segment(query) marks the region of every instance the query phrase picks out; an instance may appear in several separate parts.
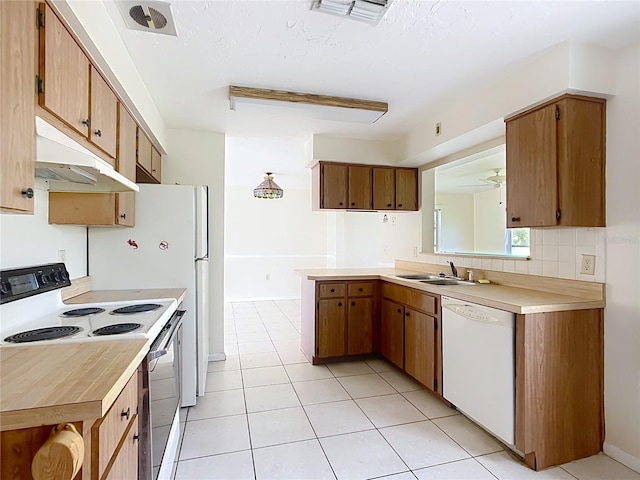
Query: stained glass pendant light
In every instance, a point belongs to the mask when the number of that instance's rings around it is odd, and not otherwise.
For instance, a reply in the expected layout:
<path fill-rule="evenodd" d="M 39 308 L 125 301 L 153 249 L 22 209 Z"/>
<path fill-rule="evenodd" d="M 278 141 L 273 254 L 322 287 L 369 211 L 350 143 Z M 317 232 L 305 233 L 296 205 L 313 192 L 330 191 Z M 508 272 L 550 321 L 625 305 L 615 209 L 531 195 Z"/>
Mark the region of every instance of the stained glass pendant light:
<path fill-rule="evenodd" d="M 271 199 L 278 199 L 283 197 L 283 189 L 279 186 L 273 181 L 272 172 L 266 172 L 266 176 L 264 177 L 264 181 L 254 189 L 254 197 L 258 198 Z"/>

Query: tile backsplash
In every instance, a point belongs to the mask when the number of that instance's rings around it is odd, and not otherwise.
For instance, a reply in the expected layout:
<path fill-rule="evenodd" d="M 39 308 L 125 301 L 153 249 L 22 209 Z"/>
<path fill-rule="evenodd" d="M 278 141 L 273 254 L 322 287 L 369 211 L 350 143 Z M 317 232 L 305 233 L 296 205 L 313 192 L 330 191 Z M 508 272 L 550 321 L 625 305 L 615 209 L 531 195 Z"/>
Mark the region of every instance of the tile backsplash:
<path fill-rule="evenodd" d="M 605 243 L 606 227 L 594 228 L 531 229 L 530 235 L 531 245 L 530 260 L 518 259 L 505 259 L 474 257 L 459 255 L 454 256 L 422 254 L 419 260 L 430 263 L 446 265 L 447 261 L 451 260 L 458 266 L 468 268 L 478 268 L 499 271 L 597 282 L 605 283 Z M 581 273 L 582 254 L 595 255 L 595 268 L 594 275 L 586 275 Z"/>

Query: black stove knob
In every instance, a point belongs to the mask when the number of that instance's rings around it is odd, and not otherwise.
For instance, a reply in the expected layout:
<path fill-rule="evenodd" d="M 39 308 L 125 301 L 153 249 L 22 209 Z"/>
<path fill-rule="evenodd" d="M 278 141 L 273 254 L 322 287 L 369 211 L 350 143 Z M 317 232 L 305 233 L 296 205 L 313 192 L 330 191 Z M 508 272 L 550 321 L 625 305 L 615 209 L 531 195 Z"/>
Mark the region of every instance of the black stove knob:
<path fill-rule="evenodd" d="M 69 279 L 68 275 L 66 271 L 61 271 L 60 274 L 60 276 L 63 281 L 67 281 Z"/>
<path fill-rule="evenodd" d="M 6 282 L 0 282 L 0 291 L 2 294 L 6 294 L 9 293 L 10 288 L 10 284 Z"/>
<path fill-rule="evenodd" d="M 38 279 L 40 285 L 44 285 L 50 282 L 50 277 L 47 275 L 43 275 L 45 274 L 41 275 L 40 275 Z"/>
<path fill-rule="evenodd" d="M 54 272 L 53 275 L 53 280 L 56 282 L 62 281 L 61 280 L 60 272 Z"/>

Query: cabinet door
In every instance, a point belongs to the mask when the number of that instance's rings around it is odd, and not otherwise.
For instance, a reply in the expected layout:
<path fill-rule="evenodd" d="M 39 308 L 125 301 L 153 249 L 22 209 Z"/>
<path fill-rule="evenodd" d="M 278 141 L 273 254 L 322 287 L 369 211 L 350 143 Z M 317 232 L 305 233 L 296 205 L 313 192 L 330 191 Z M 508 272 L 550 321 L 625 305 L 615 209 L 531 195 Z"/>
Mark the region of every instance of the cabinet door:
<path fill-rule="evenodd" d="M 28 189 L 34 190 L 35 133 L 33 92 L 34 82 L 35 49 L 33 31 L 33 6 L 32 2 L 0 1 L 0 34 L 2 50 L 0 57 L 0 121 L 0 168 L 2 172 L 0 183 L 0 208 L 17 213 L 33 214 L 34 197 L 29 198 Z"/>
<path fill-rule="evenodd" d="M 348 166 L 348 193 L 349 203 L 348 208 L 357 209 L 372 209 L 372 182 L 371 167 L 361 166 Z"/>
<path fill-rule="evenodd" d="M 161 183 L 161 165 L 162 157 L 160 153 L 152 146 L 151 153 L 151 173 L 153 177 Z"/>
<path fill-rule="evenodd" d="M 364 297 L 366 298 L 352 298 L 348 299 L 348 344 L 347 353 L 350 355 L 368 353 L 372 352 L 373 305 L 373 299 Z"/>
<path fill-rule="evenodd" d="M 556 118 L 556 104 L 552 104 L 510 120 L 506 124 L 506 173 L 508 180 L 506 185 L 507 195 L 507 228 L 553 226 L 557 225 L 556 214 L 558 207 L 558 196 Z"/>
<path fill-rule="evenodd" d="M 401 210 L 414 211 L 418 210 L 417 187 L 417 169 L 396 169 L 395 173 L 396 181 L 396 209 Z"/>
<path fill-rule="evenodd" d="M 408 308 L 405 308 L 405 371 L 428 388 L 434 390 L 435 359 L 435 318 Z"/>
<path fill-rule="evenodd" d="M 42 90 L 39 95 L 39 104 L 62 120 L 84 137 L 88 137 L 89 111 L 89 61 L 81 49 L 48 5 L 41 4 L 39 9 L 44 10 L 45 20 L 45 27 L 41 28 L 40 39 L 40 77 L 44 82 Z"/>
<path fill-rule="evenodd" d="M 108 154 L 113 159 L 109 162 L 115 167 L 117 135 L 118 100 L 113 92 L 107 83 L 92 65 L 90 69 L 91 75 L 90 127 L 89 140 Z"/>
<path fill-rule="evenodd" d="M 321 179 L 321 208 L 330 209 L 347 209 L 348 170 L 348 165 L 322 164 Z"/>
<path fill-rule="evenodd" d="M 144 132 L 138 127 L 137 132 L 137 164 L 144 168 L 150 174 L 152 170 L 152 146 L 150 141 Z"/>
<path fill-rule="evenodd" d="M 317 338 L 317 356 L 321 358 L 330 357 L 341 356 L 346 354 L 345 342 L 346 338 L 346 308 L 344 299 L 325 299 L 319 300 L 318 315 Z"/>
<path fill-rule="evenodd" d="M 138 453 L 139 445 L 138 416 L 136 414 L 130 428 L 127 433 L 123 442 L 105 479 L 111 480 L 134 479 L 138 478 Z"/>
<path fill-rule="evenodd" d="M 373 169 L 373 210 L 391 210 L 395 209 L 395 169 L 391 168 L 375 167 Z"/>
<path fill-rule="evenodd" d="M 404 308 L 400 305 L 383 298 L 382 303 L 381 328 L 381 353 L 390 361 L 400 368 L 404 368 Z"/>

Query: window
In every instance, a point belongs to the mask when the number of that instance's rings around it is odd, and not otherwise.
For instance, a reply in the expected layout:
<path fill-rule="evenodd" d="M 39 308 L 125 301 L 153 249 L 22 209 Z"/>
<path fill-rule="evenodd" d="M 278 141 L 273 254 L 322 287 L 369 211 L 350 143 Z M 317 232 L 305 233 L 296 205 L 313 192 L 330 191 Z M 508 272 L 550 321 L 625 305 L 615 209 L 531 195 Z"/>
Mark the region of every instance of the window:
<path fill-rule="evenodd" d="M 508 230 L 510 239 L 508 246 L 508 253 L 512 255 L 523 256 L 530 256 L 530 228 L 515 228 Z"/>

